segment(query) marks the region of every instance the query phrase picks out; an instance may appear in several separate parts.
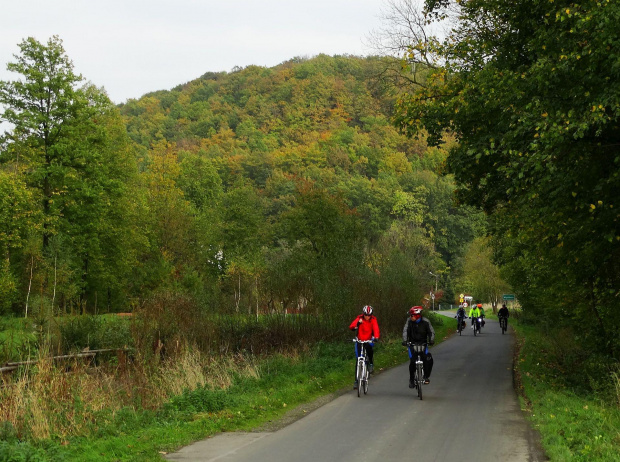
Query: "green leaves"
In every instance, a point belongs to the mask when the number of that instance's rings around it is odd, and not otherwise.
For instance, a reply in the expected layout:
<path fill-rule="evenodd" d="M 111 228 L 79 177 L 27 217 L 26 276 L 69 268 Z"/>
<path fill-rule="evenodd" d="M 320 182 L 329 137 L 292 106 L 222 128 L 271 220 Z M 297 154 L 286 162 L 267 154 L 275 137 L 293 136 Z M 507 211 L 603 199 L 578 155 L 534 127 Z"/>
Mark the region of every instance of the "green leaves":
<path fill-rule="evenodd" d="M 615 162 L 620 120 L 620 101 L 617 48 L 620 44 L 620 5 L 613 2 L 577 4 L 562 1 L 548 2 L 528 1 L 506 2 L 482 1 L 459 3 L 460 14 L 440 53 L 443 65 L 435 70 L 426 87 L 402 96 L 397 106 L 396 122 L 409 135 L 428 130 L 430 142 L 440 143 L 443 132 L 453 132 L 459 143 L 449 151 L 448 168 L 459 180 L 458 197 L 464 202 L 481 207 L 494 216 L 499 254 L 510 269 L 511 281 L 519 291 L 537 293 L 537 300 L 527 300 L 536 307 L 562 299 L 570 300 L 581 310 L 590 310 L 599 330 L 605 335 L 604 320 L 618 322 L 616 313 L 607 318 L 601 315 L 617 302 L 599 289 L 614 284 L 620 275 L 614 262 L 620 258 L 620 248 L 616 237 L 620 217 L 613 207 L 620 190 L 619 165 Z M 608 332 L 604 344 L 613 346 L 607 351 L 617 355 L 620 345 Z M 444 2 L 427 2 L 435 14 L 447 10 Z M 481 61 L 479 50 L 490 50 Z"/>

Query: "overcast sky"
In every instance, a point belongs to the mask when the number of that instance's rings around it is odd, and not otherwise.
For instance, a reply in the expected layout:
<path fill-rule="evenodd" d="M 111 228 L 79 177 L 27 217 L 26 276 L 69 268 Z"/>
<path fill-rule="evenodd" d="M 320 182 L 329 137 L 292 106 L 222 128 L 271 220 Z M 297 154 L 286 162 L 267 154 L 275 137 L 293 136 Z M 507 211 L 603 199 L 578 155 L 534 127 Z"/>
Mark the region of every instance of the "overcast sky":
<path fill-rule="evenodd" d="M 373 52 L 363 44 L 370 31 L 381 27 L 380 13 L 385 0 L 87 0 L 0 0 L 1 23 L 0 34 L 0 80 L 12 80 L 17 77 L 6 70 L 6 65 L 19 50 L 17 44 L 29 35 L 44 43 L 53 35 L 59 35 L 76 71 L 97 86 L 104 87 L 113 101 L 119 103 L 155 90 L 168 89 L 199 77 L 208 71 L 230 71 L 233 67 L 253 64 L 270 67 L 297 56 L 313 56 L 320 53 L 366 55 Z"/>

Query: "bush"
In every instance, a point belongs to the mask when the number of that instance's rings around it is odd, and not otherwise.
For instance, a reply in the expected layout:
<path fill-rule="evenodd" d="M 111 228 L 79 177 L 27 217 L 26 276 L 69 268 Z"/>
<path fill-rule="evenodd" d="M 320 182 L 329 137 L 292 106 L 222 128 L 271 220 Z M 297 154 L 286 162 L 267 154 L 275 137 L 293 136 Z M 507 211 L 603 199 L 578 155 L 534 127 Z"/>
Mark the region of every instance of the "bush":
<path fill-rule="evenodd" d="M 92 350 L 96 349 L 113 348 L 122 348 L 127 346 L 131 342 L 130 327 L 130 322 L 126 319 L 121 318 L 113 315 L 101 315 L 99 316 L 89 315 L 60 318 L 58 326 L 62 351 L 69 352 L 88 348 Z"/>

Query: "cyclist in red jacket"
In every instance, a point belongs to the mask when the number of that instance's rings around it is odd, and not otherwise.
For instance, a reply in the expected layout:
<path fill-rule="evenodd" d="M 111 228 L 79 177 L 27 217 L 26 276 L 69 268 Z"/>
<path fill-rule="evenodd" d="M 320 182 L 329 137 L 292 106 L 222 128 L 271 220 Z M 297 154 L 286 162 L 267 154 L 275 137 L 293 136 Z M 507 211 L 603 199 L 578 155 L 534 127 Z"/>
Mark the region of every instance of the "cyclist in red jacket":
<path fill-rule="evenodd" d="M 362 313 L 354 319 L 350 326 L 350 330 L 357 331 L 357 338 L 362 341 L 367 340 L 378 340 L 380 336 L 379 328 L 377 320 L 373 314 L 373 308 L 369 305 L 365 305 L 362 310 Z M 365 349 L 368 360 L 370 373 L 374 373 L 373 354 L 373 343 L 365 343 L 363 344 L 355 343 L 356 353 L 356 359 L 359 355 L 359 350 L 357 349 L 361 346 Z M 354 388 L 358 387 L 357 377 L 354 384 Z"/>

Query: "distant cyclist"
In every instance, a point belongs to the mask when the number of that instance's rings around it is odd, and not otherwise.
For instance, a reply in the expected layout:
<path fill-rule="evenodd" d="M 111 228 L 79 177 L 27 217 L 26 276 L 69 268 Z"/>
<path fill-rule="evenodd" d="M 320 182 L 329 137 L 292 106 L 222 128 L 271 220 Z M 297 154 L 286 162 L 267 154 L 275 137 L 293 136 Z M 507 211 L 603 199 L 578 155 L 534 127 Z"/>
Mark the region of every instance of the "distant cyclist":
<path fill-rule="evenodd" d="M 350 326 L 350 330 L 357 331 L 357 339 L 362 341 L 369 340 L 378 340 L 380 336 L 379 328 L 377 320 L 373 313 L 373 308 L 369 305 L 365 305 L 362 310 L 362 314 L 356 317 Z M 360 351 L 358 349 L 361 347 L 365 348 L 366 353 L 368 360 L 370 373 L 374 373 L 373 352 L 373 343 L 355 343 L 356 358 L 360 356 Z M 354 388 L 358 387 L 357 375 L 354 384 Z"/>
<path fill-rule="evenodd" d="M 506 304 L 503 304 L 501 308 L 499 309 L 498 313 L 498 317 L 503 317 L 508 318 L 510 314 Z"/>
<path fill-rule="evenodd" d="M 472 305 L 472 306 L 469 313 L 469 317 L 471 318 L 472 322 L 472 326 L 476 325 L 478 329 L 479 328 L 478 319 L 480 316 L 480 311 L 478 307 L 474 305 Z"/>
<path fill-rule="evenodd" d="M 464 308 L 461 304 L 456 312 L 456 316 L 459 330 L 462 330 L 463 326 L 464 320 L 467 316 Z"/>
<path fill-rule="evenodd" d="M 509 311 L 506 305 L 507 304 L 503 304 L 501 308 L 499 309 L 498 314 L 498 318 L 500 321 L 500 327 L 502 319 L 504 319 L 506 323 L 505 326 L 504 330 L 508 329 L 507 328 L 507 321 L 510 315 Z"/>
<path fill-rule="evenodd" d="M 427 318 L 422 317 L 422 306 L 413 306 L 408 312 L 409 318 L 406 322 L 403 329 L 403 346 L 408 346 L 408 343 L 425 343 L 430 345 L 434 344 L 435 338 L 435 333 L 431 323 Z M 433 365 L 433 359 L 428 350 L 428 345 L 424 353 L 420 354 L 425 374 L 424 381 L 425 385 L 430 383 L 430 377 Z M 409 388 L 414 388 L 414 379 L 416 367 L 415 364 L 418 355 L 409 348 L 410 361 L 409 370 L 410 379 L 409 380 Z"/>
<path fill-rule="evenodd" d="M 485 324 L 485 312 L 483 307 L 481 303 L 477 304 L 477 308 L 479 309 L 480 313 L 480 318 L 482 319 L 481 323 L 483 327 Z"/>

